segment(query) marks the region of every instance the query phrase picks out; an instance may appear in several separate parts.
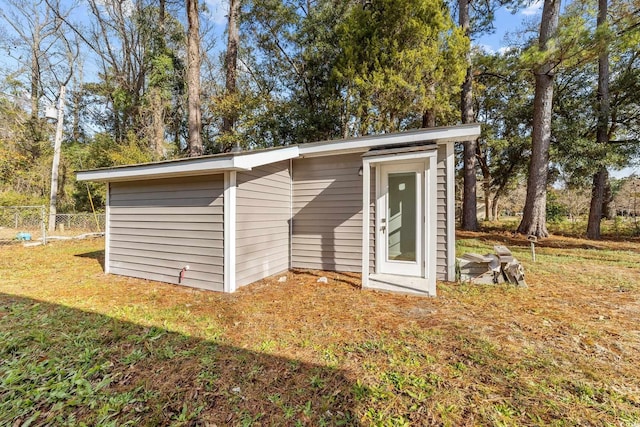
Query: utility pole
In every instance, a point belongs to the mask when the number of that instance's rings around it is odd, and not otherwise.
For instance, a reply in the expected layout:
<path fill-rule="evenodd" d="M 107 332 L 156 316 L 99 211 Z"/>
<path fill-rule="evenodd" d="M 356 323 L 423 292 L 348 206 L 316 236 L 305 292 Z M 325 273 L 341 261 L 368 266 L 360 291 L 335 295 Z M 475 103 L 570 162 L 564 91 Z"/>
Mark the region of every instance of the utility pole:
<path fill-rule="evenodd" d="M 58 184 L 58 178 L 61 147 L 64 115 L 65 93 L 65 87 L 64 85 L 60 87 L 60 91 L 58 103 L 57 116 L 56 130 L 54 142 L 54 151 L 51 176 L 51 190 L 50 195 L 49 218 L 48 231 L 51 232 L 55 231 L 56 221 L 56 207 Z"/>

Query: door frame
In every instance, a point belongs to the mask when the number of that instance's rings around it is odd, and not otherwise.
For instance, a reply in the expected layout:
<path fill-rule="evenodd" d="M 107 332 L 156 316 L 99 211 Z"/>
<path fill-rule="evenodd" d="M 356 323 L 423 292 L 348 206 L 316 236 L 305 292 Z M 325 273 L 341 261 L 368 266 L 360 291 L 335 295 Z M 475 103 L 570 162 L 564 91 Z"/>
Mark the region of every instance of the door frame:
<path fill-rule="evenodd" d="M 427 194 L 423 190 L 425 183 L 424 177 L 426 169 L 424 160 L 407 162 L 393 162 L 381 163 L 376 174 L 376 197 L 375 240 L 377 244 L 375 250 L 376 258 L 376 272 L 383 274 L 403 275 L 417 277 L 423 277 L 425 267 L 424 246 L 423 242 L 425 238 L 425 220 L 424 207 Z M 393 261 L 388 259 L 389 241 L 389 229 L 391 221 L 388 217 L 389 199 L 388 176 L 392 173 L 401 173 L 404 172 L 416 172 L 416 228 L 415 261 Z"/>
<path fill-rule="evenodd" d="M 377 190 L 380 179 L 380 166 L 395 163 L 415 163 L 423 161 L 425 168 L 422 178 L 423 206 L 424 226 L 423 224 L 422 255 L 424 267 L 420 276 L 428 280 L 428 293 L 434 296 L 436 292 L 437 235 L 437 149 L 435 147 L 422 151 L 409 151 L 399 153 L 374 155 L 371 151 L 363 156 L 362 176 L 363 180 L 362 194 L 363 199 L 362 244 L 362 281 L 363 287 L 367 287 L 370 273 L 379 273 L 379 257 L 377 256 L 379 240 L 376 236 L 377 232 L 372 233 L 375 240 L 375 262 L 373 266 L 370 265 L 370 243 L 371 223 L 370 219 L 371 211 L 371 182 L 375 184 L 375 197 L 377 201 Z M 371 167 L 375 168 L 375 174 L 372 178 Z M 377 214 L 374 223 L 378 229 Z M 376 212 L 378 211 L 376 200 Z"/>

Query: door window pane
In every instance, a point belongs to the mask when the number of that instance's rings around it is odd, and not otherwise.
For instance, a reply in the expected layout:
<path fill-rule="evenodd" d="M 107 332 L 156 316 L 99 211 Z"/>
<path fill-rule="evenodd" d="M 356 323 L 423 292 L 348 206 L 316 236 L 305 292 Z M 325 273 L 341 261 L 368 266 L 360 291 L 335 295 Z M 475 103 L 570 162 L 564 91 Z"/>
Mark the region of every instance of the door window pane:
<path fill-rule="evenodd" d="M 388 179 L 387 250 L 388 261 L 416 261 L 416 245 L 417 241 L 416 230 L 416 210 L 417 206 L 416 193 L 417 176 L 416 172 L 407 172 L 403 173 L 388 173 Z"/>

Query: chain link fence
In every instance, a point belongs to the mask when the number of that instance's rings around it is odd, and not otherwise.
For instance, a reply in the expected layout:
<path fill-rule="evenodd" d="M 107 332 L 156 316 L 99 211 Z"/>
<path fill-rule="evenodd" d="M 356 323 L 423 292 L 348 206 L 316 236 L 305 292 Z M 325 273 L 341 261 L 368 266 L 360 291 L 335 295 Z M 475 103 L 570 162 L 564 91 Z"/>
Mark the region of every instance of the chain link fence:
<path fill-rule="evenodd" d="M 46 242 L 46 208 L 43 206 L 0 206 L 0 245 L 5 245 L 15 243 L 25 243 L 31 241 L 41 241 Z"/>
<path fill-rule="evenodd" d="M 0 246 L 19 243 L 39 242 L 46 243 L 48 237 L 70 237 L 88 233 L 99 233 L 105 231 L 105 214 L 91 213 L 57 214 L 54 231 L 48 233 L 47 222 L 49 218 L 46 206 L 0 206 Z"/>
<path fill-rule="evenodd" d="M 56 214 L 55 234 L 72 235 L 91 232 L 103 232 L 105 229 L 105 214 L 81 213 L 76 213 L 74 214 Z"/>

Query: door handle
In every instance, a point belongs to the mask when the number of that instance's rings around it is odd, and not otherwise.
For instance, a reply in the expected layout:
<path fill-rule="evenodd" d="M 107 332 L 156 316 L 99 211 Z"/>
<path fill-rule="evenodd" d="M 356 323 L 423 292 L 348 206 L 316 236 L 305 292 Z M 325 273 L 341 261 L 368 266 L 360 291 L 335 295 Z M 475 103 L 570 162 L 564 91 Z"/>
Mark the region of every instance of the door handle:
<path fill-rule="evenodd" d="M 380 229 L 383 233 L 386 229 L 386 225 L 382 225 L 380 228 Z"/>

